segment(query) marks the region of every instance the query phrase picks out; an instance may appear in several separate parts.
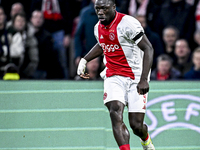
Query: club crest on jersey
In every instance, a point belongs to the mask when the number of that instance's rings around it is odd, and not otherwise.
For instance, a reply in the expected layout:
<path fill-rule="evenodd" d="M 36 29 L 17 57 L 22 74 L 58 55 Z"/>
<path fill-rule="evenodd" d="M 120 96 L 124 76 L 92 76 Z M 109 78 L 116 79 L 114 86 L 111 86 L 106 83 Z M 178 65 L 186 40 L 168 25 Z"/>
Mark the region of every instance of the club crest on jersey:
<path fill-rule="evenodd" d="M 115 34 L 114 33 L 110 33 L 109 36 L 110 40 L 113 40 L 111 41 L 115 40 Z"/>

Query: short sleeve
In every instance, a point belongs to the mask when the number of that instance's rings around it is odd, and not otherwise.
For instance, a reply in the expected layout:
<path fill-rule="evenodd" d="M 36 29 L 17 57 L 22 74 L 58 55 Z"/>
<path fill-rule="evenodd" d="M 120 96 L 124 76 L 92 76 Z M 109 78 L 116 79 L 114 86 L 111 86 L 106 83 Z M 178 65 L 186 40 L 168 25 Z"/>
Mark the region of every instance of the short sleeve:
<path fill-rule="evenodd" d="M 98 36 L 99 38 L 98 34 L 98 30 L 99 22 L 94 26 L 94 34 L 97 41 L 100 46 L 99 40 Z"/>
<path fill-rule="evenodd" d="M 122 27 L 121 31 L 122 31 L 125 37 L 130 40 L 134 40 L 134 41 L 137 45 L 141 40 L 144 33 L 144 30 L 139 21 L 133 17 L 128 15 L 127 15 L 123 17 L 121 21 Z"/>

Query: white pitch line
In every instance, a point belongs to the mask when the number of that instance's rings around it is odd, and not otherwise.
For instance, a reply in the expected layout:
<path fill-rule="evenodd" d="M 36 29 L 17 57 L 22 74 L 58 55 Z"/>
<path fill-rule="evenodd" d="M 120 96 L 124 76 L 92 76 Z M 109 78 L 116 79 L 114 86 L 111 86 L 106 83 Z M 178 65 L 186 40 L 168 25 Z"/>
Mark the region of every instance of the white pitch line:
<path fill-rule="evenodd" d="M 112 129 L 111 128 L 99 127 L 70 127 L 68 128 L 16 128 L 4 129 L 0 129 L 0 133 L 5 132 L 56 132 L 63 131 L 61 132 L 66 131 L 99 131 L 112 132 Z M 189 130 L 188 128 L 176 127 L 178 128 L 173 128 L 167 130 L 169 131 L 184 131 Z M 127 129 L 130 131 L 132 131 L 132 129 L 130 128 Z M 154 130 L 158 130 L 156 129 L 158 128 L 154 129 Z"/>
<path fill-rule="evenodd" d="M 28 147 L 12 148 L 0 148 L 0 150 L 95 150 L 93 149 L 98 150 L 106 150 L 106 148 L 101 146 L 90 146 L 92 147 L 86 146 L 85 147 L 83 146 L 81 147 Z"/>
<path fill-rule="evenodd" d="M 22 90 L 6 91 L 0 91 L 0 94 L 37 94 L 52 93 L 78 93 L 93 92 L 103 92 L 103 90 L 101 89 L 76 89 L 72 90 Z"/>
<path fill-rule="evenodd" d="M 105 130 L 105 128 L 101 127 L 82 127 L 72 128 L 68 127 L 70 128 L 18 128 L 4 129 L 0 129 L 0 133 L 3 132 L 53 132 L 58 131 L 56 132 L 61 131 L 94 131 Z"/>
<path fill-rule="evenodd" d="M 0 91 L 0 94 L 37 94 L 54 93 L 84 93 L 93 92 L 97 93 L 99 92 L 103 92 L 103 89 L 75 89 L 73 90 L 21 90 L 5 91 Z M 153 89 L 148 92 L 150 93 L 161 93 L 159 92 L 166 93 L 183 93 L 187 92 L 185 93 L 192 92 L 200 92 L 200 89 Z"/>
<path fill-rule="evenodd" d="M 0 110 L 0 113 L 43 113 L 56 112 L 54 113 L 59 112 L 90 112 L 99 111 L 97 112 L 102 111 L 106 111 L 106 109 L 104 108 L 66 108 L 62 109 L 23 109 L 7 110 Z"/>
<path fill-rule="evenodd" d="M 51 113 L 67 112 L 107 112 L 109 111 L 105 108 L 64 108 L 62 109 L 12 109 L 14 110 L 10 109 L 6 110 L 7 109 L 1 110 L 0 109 L 0 114 L 7 113 L 49 113 L 53 112 Z M 151 112 L 161 112 L 161 109 L 154 108 L 150 108 Z M 182 112 L 181 111 L 185 112 L 188 109 L 184 108 L 176 108 L 176 111 Z M 126 110 L 124 110 L 125 113 L 129 112 Z M 200 109 L 196 109 L 197 111 Z"/>

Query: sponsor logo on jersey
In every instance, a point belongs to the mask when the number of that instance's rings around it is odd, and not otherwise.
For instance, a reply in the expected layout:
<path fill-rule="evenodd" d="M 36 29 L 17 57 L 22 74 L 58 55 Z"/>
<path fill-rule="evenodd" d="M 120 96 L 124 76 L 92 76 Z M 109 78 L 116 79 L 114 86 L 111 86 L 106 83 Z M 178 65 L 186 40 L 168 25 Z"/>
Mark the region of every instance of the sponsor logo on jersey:
<path fill-rule="evenodd" d="M 114 44 L 108 45 L 104 44 L 106 43 L 101 43 L 101 47 L 103 48 L 104 52 L 116 52 L 114 51 L 120 48 L 117 44 L 113 45 Z"/>
<path fill-rule="evenodd" d="M 102 34 L 100 37 L 100 39 L 103 39 L 104 38 Z"/>

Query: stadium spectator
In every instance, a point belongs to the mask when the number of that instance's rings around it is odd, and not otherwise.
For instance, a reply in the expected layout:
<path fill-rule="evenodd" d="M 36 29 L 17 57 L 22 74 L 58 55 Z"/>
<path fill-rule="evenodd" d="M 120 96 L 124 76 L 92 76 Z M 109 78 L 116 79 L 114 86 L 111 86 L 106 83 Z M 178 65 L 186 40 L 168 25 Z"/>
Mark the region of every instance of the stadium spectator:
<path fill-rule="evenodd" d="M 189 72 L 188 72 L 184 75 L 184 79 L 191 80 L 200 80 L 200 47 L 199 47 L 195 49 L 193 53 L 192 60 L 192 61 L 194 65 Z"/>
<path fill-rule="evenodd" d="M 200 46 L 200 30 L 196 30 L 194 34 L 195 49 L 196 48 Z"/>
<path fill-rule="evenodd" d="M 160 35 L 162 35 L 162 32 L 164 28 L 171 25 L 175 27 L 179 30 L 180 35 L 180 38 L 184 38 L 185 39 L 191 43 L 193 42 L 193 36 L 195 29 L 195 17 L 193 7 L 190 5 L 184 0 L 169 0 L 169 2 L 163 4 L 161 10 L 159 14 L 159 17 L 156 23 L 154 24 L 158 27 L 155 28 Z"/>
<path fill-rule="evenodd" d="M 152 71 L 151 76 L 150 75 L 151 80 L 176 80 L 180 78 L 181 74 L 177 69 L 173 68 L 173 61 L 171 57 L 166 54 L 164 54 L 160 55 L 157 59 L 157 68 Z"/>
<path fill-rule="evenodd" d="M 32 0 L 32 4 L 31 9 L 32 13 L 35 10 L 41 10 L 43 13 L 45 21 L 44 22 L 44 27 L 47 31 L 51 33 L 52 37 L 53 37 L 54 43 L 53 42 L 54 49 L 57 53 L 57 60 L 59 64 L 60 65 L 56 67 L 60 70 L 57 73 L 57 78 L 64 79 L 68 79 L 69 75 L 67 61 L 67 55 L 66 48 L 69 46 L 70 42 L 70 35 L 72 30 L 73 18 L 73 13 L 72 9 L 73 9 L 72 5 L 73 1 L 67 0 Z"/>
<path fill-rule="evenodd" d="M 4 10 L 0 5 L 0 78 L 2 79 L 3 76 L 5 71 L 5 67 L 10 61 L 10 56 L 9 43 L 7 33 L 7 29 L 5 27 L 5 23 L 6 17 L 4 11 Z"/>
<path fill-rule="evenodd" d="M 196 30 L 199 31 L 200 31 L 200 1 L 197 0 L 195 1 L 196 5 L 195 15 L 196 21 Z"/>
<path fill-rule="evenodd" d="M 178 29 L 172 26 L 166 26 L 168 27 L 164 28 L 163 32 L 163 36 L 162 38 L 164 43 L 165 49 L 165 53 L 168 55 L 175 61 L 175 55 L 174 53 L 175 43 L 179 36 L 179 32 Z"/>
<path fill-rule="evenodd" d="M 14 16 L 18 13 L 25 13 L 24 10 L 24 8 L 22 4 L 18 2 L 16 3 L 14 3 L 11 8 L 10 15 L 11 20 L 7 22 L 6 27 L 9 28 L 12 24 L 12 20 Z"/>
<path fill-rule="evenodd" d="M 32 28 L 28 28 L 28 30 L 26 30 L 26 19 L 25 14 L 21 13 L 22 14 L 17 14 L 13 17 L 12 24 L 13 25 L 8 28 L 8 36 L 10 43 L 10 54 L 11 62 L 13 63 L 19 68 L 20 72 L 20 77 L 23 78 L 33 78 L 34 73 L 37 68 L 39 58 L 38 57 L 37 41 L 34 36 L 34 33 Z"/>
<path fill-rule="evenodd" d="M 188 42 L 184 39 L 180 39 L 176 41 L 175 47 L 175 51 L 176 61 L 174 63 L 174 67 L 181 72 L 181 73 L 182 78 L 184 74 L 189 71 L 192 66 L 191 57 L 191 51 L 189 47 Z"/>
<path fill-rule="evenodd" d="M 122 9 L 123 10 L 122 12 L 133 16 L 138 15 L 142 15 L 146 17 L 146 21 L 149 27 L 154 31 L 154 23 L 158 17 L 160 10 L 160 6 L 163 2 L 163 0 L 160 0 L 159 3 L 154 0 L 125 0 L 121 2 L 122 4 L 121 8 L 122 7 L 127 8 L 127 11 Z"/>
<path fill-rule="evenodd" d="M 31 0 L 0 0 L 0 5 L 4 8 L 6 16 L 7 16 L 7 21 L 10 20 L 11 20 L 11 16 L 9 15 L 11 15 L 11 11 L 13 4 L 17 3 L 21 3 L 23 5 L 23 13 L 24 11 L 28 20 L 29 16 L 30 18 L 30 12 Z M 22 13 L 22 12 L 18 12 L 18 13 Z"/>
<path fill-rule="evenodd" d="M 158 56 L 164 53 L 164 50 L 163 46 L 162 41 L 157 33 L 152 31 L 148 25 L 147 25 L 146 21 L 146 17 L 142 15 L 136 15 L 136 18 L 141 24 L 144 29 L 145 33 L 152 45 L 154 49 L 154 58 L 153 62 L 152 69 L 156 68 L 156 61 Z"/>
<path fill-rule="evenodd" d="M 89 6 L 84 7 L 81 11 L 80 15 L 80 19 L 77 26 L 75 34 L 74 42 L 75 50 L 75 62 L 76 66 L 77 66 L 81 58 L 96 44 L 96 39 L 94 35 L 94 27 L 97 22 L 98 22 L 98 18 L 95 12 L 94 5 L 95 0 L 91 0 L 91 2 Z"/>
<path fill-rule="evenodd" d="M 41 11 L 37 10 L 33 11 L 30 21 L 31 21 L 31 24 L 28 25 L 31 26 L 34 28 L 34 35 L 36 38 L 38 43 L 39 57 L 39 63 L 36 71 L 34 75 L 34 78 L 37 79 L 52 79 L 56 78 L 56 73 L 57 73 L 55 64 L 56 62 L 52 61 L 56 59 L 56 58 L 54 54 L 53 47 L 53 40 L 50 33 L 43 28 L 44 18 L 43 19 L 43 14 Z"/>

